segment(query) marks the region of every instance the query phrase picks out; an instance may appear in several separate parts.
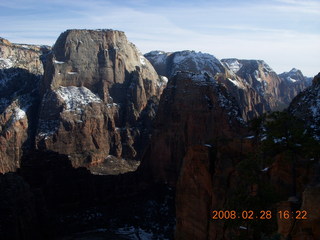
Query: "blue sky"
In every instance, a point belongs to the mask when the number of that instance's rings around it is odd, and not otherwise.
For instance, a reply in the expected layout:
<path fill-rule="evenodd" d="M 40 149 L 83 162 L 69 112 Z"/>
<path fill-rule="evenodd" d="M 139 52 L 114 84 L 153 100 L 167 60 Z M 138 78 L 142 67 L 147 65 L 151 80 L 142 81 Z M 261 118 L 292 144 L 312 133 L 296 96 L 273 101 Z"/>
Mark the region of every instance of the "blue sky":
<path fill-rule="evenodd" d="M 243 0 L 227 0 L 223 1 L 207 0 L 161 0 L 126 0 L 120 1 L 86 0 L 0 0 L 0 36 L 6 38 L 12 42 L 53 45 L 59 34 L 67 29 L 80 28 L 92 29 L 109 28 L 124 31 L 130 41 L 134 43 L 143 53 L 153 50 L 175 51 L 188 49 L 205 52 L 215 55 L 218 59 L 233 57 L 243 59 L 263 59 L 277 72 L 289 71 L 293 67 L 301 69 L 306 76 L 315 76 L 320 70 L 320 0 Z"/>

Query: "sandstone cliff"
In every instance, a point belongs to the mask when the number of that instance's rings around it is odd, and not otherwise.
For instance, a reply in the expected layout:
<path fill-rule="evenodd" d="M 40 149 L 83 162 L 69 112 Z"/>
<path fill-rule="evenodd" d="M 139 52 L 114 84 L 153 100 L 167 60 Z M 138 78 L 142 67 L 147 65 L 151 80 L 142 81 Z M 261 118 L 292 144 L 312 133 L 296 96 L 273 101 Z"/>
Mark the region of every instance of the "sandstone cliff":
<path fill-rule="evenodd" d="M 15 171 L 20 165 L 20 158 L 22 154 L 23 147 L 30 147 L 32 143 L 32 133 L 33 129 L 29 125 L 34 125 L 35 121 L 36 109 L 38 98 L 38 86 L 40 78 L 44 71 L 41 60 L 42 56 L 48 52 L 49 48 L 44 46 L 40 46 L 13 44 L 2 38 L 0 40 L 0 150 L 0 172 Z"/>
<path fill-rule="evenodd" d="M 46 70 L 42 87 L 42 98 L 36 143 L 37 149 L 51 150 L 68 155 L 74 166 L 91 166 L 97 163 L 107 163 L 109 169 L 114 169 L 114 173 L 133 170 L 137 167 L 136 163 L 124 161 L 121 159 L 134 160 L 139 158 L 145 144 L 149 138 L 151 122 L 155 114 L 158 99 L 165 85 L 164 78 L 160 78 L 151 65 L 137 49 L 133 44 L 129 42 L 123 32 L 110 30 L 95 31 L 91 30 L 68 30 L 60 35 L 47 59 Z"/>

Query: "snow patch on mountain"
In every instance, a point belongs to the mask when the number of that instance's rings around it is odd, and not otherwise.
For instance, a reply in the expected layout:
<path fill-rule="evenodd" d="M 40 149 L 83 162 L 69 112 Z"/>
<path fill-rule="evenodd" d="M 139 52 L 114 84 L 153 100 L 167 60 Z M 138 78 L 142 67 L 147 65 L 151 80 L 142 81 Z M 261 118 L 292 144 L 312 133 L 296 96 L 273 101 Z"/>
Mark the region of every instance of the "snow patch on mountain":
<path fill-rule="evenodd" d="M 67 72 L 67 74 L 71 75 L 75 75 L 79 73 L 77 72 Z"/>
<path fill-rule="evenodd" d="M 229 78 L 226 79 L 228 80 L 233 83 L 233 84 L 239 88 L 245 88 L 240 84 L 241 83 L 233 79 Z"/>
<path fill-rule="evenodd" d="M 59 87 L 56 91 L 58 95 L 59 96 L 64 100 L 65 104 L 65 110 L 69 111 L 71 110 L 75 110 L 81 107 L 82 105 L 86 105 L 93 102 L 101 102 L 101 99 L 87 88 L 85 87 L 80 87 L 71 86 L 67 87 Z"/>
<path fill-rule="evenodd" d="M 237 60 L 239 59 L 225 59 L 223 63 L 234 73 L 237 73 L 243 65 Z"/>
<path fill-rule="evenodd" d="M 168 78 L 164 76 L 160 76 L 159 80 L 157 82 L 157 86 L 160 88 L 166 86 L 168 82 Z"/>
<path fill-rule="evenodd" d="M 16 107 L 15 109 L 14 107 L 14 112 L 13 117 L 14 115 L 13 119 L 14 123 L 16 121 L 18 121 L 26 117 L 26 112 L 18 107 Z"/>
<path fill-rule="evenodd" d="M 54 63 L 57 64 L 64 64 L 66 62 L 54 60 Z"/>
<path fill-rule="evenodd" d="M 297 82 L 297 80 L 290 77 L 287 77 L 286 80 L 293 83 Z"/>
<path fill-rule="evenodd" d="M 140 55 L 139 58 L 141 65 L 146 65 L 146 58 L 142 55 Z"/>
<path fill-rule="evenodd" d="M 14 63 L 11 59 L 7 58 L 0 58 L 0 68 L 5 69 L 12 68 L 14 65 Z"/>

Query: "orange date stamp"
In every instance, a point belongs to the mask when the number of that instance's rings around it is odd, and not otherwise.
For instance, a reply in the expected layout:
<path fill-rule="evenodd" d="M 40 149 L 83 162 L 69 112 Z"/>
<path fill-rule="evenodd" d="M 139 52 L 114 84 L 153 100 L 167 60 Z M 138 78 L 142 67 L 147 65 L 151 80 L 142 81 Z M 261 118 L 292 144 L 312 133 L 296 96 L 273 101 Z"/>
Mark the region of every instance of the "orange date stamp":
<path fill-rule="evenodd" d="M 306 220 L 308 215 L 307 211 L 303 210 L 291 211 L 286 210 L 282 211 L 273 212 L 270 210 L 262 210 L 258 211 L 248 210 L 239 211 L 231 210 L 216 210 L 212 211 L 212 219 L 215 220 L 227 220 L 231 219 L 232 220 L 236 219 L 245 220 L 269 220 L 275 217 L 281 220 L 295 219 L 296 220 Z"/>

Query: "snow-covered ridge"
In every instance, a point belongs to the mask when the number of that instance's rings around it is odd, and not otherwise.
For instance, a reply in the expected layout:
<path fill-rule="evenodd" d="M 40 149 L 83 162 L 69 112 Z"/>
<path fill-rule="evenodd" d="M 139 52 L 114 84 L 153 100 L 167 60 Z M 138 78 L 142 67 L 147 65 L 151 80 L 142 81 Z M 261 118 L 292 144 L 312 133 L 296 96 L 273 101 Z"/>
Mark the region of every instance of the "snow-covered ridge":
<path fill-rule="evenodd" d="M 101 102 L 101 100 L 98 96 L 91 92 L 88 88 L 84 87 L 78 87 L 72 86 L 64 87 L 60 86 L 56 91 L 56 92 L 60 98 L 61 97 L 64 101 L 66 105 L 65 106 L 65 110 L 76 110 L 82 106 L 82 105 L 86 105 L 92 102 Z"/>

